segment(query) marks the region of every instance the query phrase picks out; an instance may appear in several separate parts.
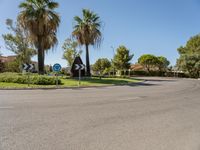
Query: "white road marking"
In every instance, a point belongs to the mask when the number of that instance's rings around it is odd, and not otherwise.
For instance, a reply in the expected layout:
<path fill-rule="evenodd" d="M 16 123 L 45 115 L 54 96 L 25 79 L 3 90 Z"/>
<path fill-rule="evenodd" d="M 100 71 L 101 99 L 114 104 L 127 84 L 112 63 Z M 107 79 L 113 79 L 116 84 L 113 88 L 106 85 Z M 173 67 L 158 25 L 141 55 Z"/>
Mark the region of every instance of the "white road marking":
<path fill-rule="evenodd" d="M 11 106 L 3 106 L 1 107 L 0 105 L 0 109 L 13 109 L 15 107 Z"/>

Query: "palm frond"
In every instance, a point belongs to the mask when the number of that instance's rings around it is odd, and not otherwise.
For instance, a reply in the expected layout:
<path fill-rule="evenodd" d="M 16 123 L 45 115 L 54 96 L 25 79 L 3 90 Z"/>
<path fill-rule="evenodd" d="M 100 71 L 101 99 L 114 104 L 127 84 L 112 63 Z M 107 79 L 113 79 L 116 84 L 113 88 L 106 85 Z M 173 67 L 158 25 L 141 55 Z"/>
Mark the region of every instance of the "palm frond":
<path fill-rule="evenodd" d="M 94 46 L 99 47 L 101 44 L 102 39 L 102 35 L 100 31 L 101 26 L 100 17 L 98 15 L 91 11 L 87 9 L 83 9 L 82 11 L 83 15 L 83 18 L 81 18 L 77 16 L 74 17 L 75 22 L 74 29 L 73 34 L 72 32 L 73 37 L 77 39 L 79 43 L 79 44 L 83 45 L 85 44 L 90 45 L 90 44 Z"/>

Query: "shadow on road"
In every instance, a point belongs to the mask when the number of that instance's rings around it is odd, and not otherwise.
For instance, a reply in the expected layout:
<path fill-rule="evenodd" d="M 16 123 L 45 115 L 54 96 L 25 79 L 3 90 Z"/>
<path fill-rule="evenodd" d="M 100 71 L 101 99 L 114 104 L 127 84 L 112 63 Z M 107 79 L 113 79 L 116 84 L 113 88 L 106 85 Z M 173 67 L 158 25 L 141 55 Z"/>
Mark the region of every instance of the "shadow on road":
<path fill-rule="evenodd" d="M 174 82 L 178 80 L 165 80 L 153 79 L 145 79 L 145 81 L 156 82 Z"/>
<path fill-rule="evenodd" d="M 144 82 L 138 82 L 140 83 L 136 83 L 129 86 L 159 86 L 159 84 L 148 83 Z"/>

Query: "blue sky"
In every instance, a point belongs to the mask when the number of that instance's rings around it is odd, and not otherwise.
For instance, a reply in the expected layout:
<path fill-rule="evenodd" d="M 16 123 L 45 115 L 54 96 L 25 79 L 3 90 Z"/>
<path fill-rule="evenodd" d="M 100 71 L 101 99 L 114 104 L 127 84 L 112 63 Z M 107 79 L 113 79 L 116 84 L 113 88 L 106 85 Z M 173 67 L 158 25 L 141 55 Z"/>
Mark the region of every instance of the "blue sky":
<path fill-rule="evenodd" d="M 57 10 L 61 17 L 61 22 L 58 33 L 59 44 L 54 51 L 49 51 L 46 56 L 45 63 L 48 64 L 60 63 L 63 67 L 66 66 L 66 61 L 61 58 L 63 53 L 62 46 L 64 40 L 70 36 L 73 29 L 73 17 L 76 15 L 81 15 L 81 11 L 84 7 L 90 9 L 99 14 L 103 23 L 103 27 L 102 31 L 104 39 L 100 48 L 96 49 L 90 46 L 90 55 L 91 63 L 93 63 L 99 58 L 106 57 L 110 59 L 113 57 L 113 51 L 111 47 L 117 48 L 120 45 L 124 45 L 134 53 L 134 57 L 132 63 L 136 62 L 139 57 L 143 54 L 153 54 L 158 56 L 162 55 L 168 58 L 173 66 L 178 58 L 177 48 L 185 44 L 188 39 L 192 36 L 200 33 L 200 0 L 124 0 L 57 0 L 61 6 Z M 20 10 L 18 8 L 19 3 L 24 0 L 0 0 L 0 35 L 8 32 L 5 23 L 6 18 L 10 18 L 15 20 Z M 13 54 L 6 49 L 2 37 L 0 37 L 1 52 L 5 55 Z M 85 61 L 85 53 L 82 54 L 83 61 Z"/>

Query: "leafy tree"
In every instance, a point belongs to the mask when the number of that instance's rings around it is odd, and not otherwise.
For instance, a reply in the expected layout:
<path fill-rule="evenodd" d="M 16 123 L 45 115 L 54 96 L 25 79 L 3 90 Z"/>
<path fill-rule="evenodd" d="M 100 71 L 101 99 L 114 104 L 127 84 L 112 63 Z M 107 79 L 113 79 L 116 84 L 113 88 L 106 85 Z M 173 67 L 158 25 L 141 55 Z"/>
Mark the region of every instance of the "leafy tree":
<path fill-rule="evenodd" d="M 39 74 L 44 74 L 44 67 L 45 51 L 46 51 L 54 47 L 57 43 L 57 36 L 56 38 L 57 29 L 59 25 L 60 21 L 60 17 L 59 16 L 55 11 L 56 8 L 58 8 L 58 3 L 53 1 L 54 0 L 26 0 L 19 5 L 19 6 L 22 10 L 19 15 L 18 18 L 19 23 L 20 23 L 26 32 L 29 38 L 34 45 L 37 49 L 38 57 L 38 64 Z"/>
<path fill-rule="evenodd" d="M 20 64 L 18 60 L 16 60 L 12 62 L 7 62 L 3 65 L 5 65 L 4 71 L 7 72 L 20 72 Z"/>
<path fill-rule="evenodd" d="M 130 54 L 130 50 L 128 49 L 124 46 L 119 46 L 119 48 L 117 48 L 117 52 L 116 53 L 113 60 L 114 67 L 120 71 L 121 71 L 125 70 L 124 71 L 130 68 L 131 63 L 130 62 L 132 59 L 134 55 L 132 54 Z"/>
<path fill-rule="evenodd" d="M 166 70 L 168 67 L 170 63 L 167 59 L 168 58 L 162 57 L 164 56 L 160 56 L 156 58 L 158 59 L 158 65 L 159 71 L 166 71 Z"/>
<path fill-rule="evenodd" d="M 4 63 L 0 60 L 0 73 L 4 71 L 5 67 Z"/>
<path fill-rule="evenodd" d="M 182 56 L 178 59 L 177 63 L 180 68 L 184 71 L 187 71 L 189 73 L 190 77 L 194 77 L 196 78 L 200 77 L 200 55 L 196 54 L 183 54 L 185 55 L 180 55 Z"/>
<path fill-rule="evenodd" d="M 17 55 L 17 59 L 19 62 L 19 64 L 27 63 L 31 63 L 31 57 L 32 57 L 36 54 L 36 50 L 34 49 L 33 48 L 30 42 L 26 36 L 22 28 L 19 23 L 16 23 L 15 27 L 13 24 L 13 20 L 7 18 L 6 23 L 8 27 L 8 29 L 13 33 L 10 33 L 2 35 L 5 42 L 6 46 L 7 49 L 13 52 Z"/>
<path fill-rule="evenodd" d="M 179 69 L 189 73 L 190 76 L 193 77 L 199 77 L 200 67 L 200 35 L 196 35 L 188 40 L 186 46 L 182 46 L 179 48 L 178 49 L 179 55 L 180 53 L 180 57 L 177 61 L 177 65 Z"/>
<path fill-rule="evenodd" d="M 74 18 L 75 22 L 74 30 L 72 34 L 77 40 L 80 45 L 85 45 L 86 51 L 86 74 L 87 76 L 91 76 L 90 68 L 89 51 L 89 45 L 98 46 L 100 46 L 101 41 L 102 37 L 101 31 L 100 30 L 101 26 L 100 17 L 95 13 L 87 9 L 84 9 L 82 10 L 83 16 L 81 19 L 79 16 L 75 16 Z"/>
<path fill-rule="evenodd" d="M 53 67 L 54 66 L 50 65 L 49 70 L 51 72 L 53 72 Z"/>
<path fill-rule="evenodd" d="M 4 71 L 4 64 L 0 59 L 0 73 Z M 0 57 L 2 54 L 0 50 L 0 52 Z M 0 48 L 1 48 L 1 47 L 0 46 Z"/>
<path fill-rule="evenodd" d="M 144 66 L 149 73 L 151 69 L 157 67 L 159 62 L 158 58 L 156 56 L 149 54 L 145 54 L 143 55 L 138 59 L 138 63 Z"/>
<path fill-rule="evenodd" d="M 97 60 L 93 66 L 93 70 L 96 71 L 98 71 L 100 74 L 100 76 L 104 75 L 102 74 L 105 73 L 106 70 L 111 67 L 111 62 L 106 58 L 101 58 Z"/>
<path fill-rule="evenodd" d="M 180 55 L 189 54 L 200 54 L 200 34 L 198 35 L 197 35 L 193 37 L 190 38 L 187 42 L 186 46 L 181 46 L 181 47 L 177 49 Z"/>
<path fill-rule="evenodd" d="M 70 67 L 71 67 L 76 57 L 81 55 L 82 53 L 82 52 L 80 49 L 79 51 L 77 50 L 78 46 L 78 42 L 71 40 L 73 39 L 68 38 L 67 41 L 66 39 L 62 47 L 64 50 L 63 58 L 67 60 L 69 68 Z"/>

